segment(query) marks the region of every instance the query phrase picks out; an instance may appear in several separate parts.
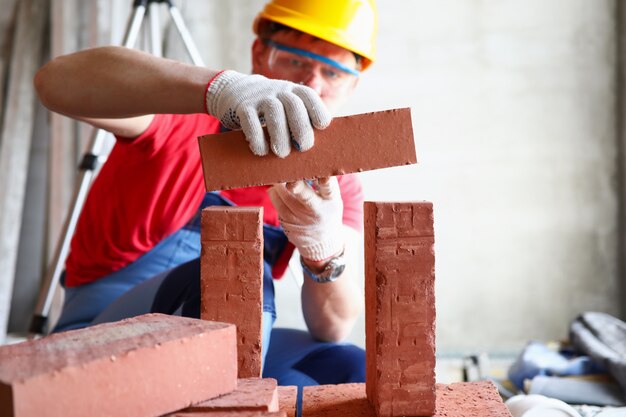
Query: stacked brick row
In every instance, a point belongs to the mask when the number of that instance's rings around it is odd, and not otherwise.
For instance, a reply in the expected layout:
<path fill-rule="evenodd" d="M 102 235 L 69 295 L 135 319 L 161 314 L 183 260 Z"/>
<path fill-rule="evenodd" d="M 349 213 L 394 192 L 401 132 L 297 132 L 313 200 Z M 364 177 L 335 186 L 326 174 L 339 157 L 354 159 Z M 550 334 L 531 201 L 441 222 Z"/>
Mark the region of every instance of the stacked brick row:
<path fill-rule="evenodd" d="M 263 233 L 262 229 L 263 209 L 256 207 L 242 207 L 216 206 L 205 208 L 202 213 L 201 254 L 201 318 L 205 320 L 232 323 L 237 324 L 237 336 L 239 369 L 238 374 L 239 378 L 261 377 L 263 282 Z"/>

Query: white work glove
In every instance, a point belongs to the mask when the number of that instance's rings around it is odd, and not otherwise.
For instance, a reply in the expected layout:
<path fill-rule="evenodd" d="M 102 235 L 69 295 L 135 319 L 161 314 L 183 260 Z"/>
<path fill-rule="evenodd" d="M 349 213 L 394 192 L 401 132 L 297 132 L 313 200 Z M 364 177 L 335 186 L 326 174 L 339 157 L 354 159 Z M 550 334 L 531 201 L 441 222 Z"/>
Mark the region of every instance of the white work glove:
<path fill-rule="evenodd" d="M 344 249 L 345 241 L 342 230 L 343 204 L 338 183 L 335 177 L 324 178 L 314 182 L 315 190 L 304 181 L 298 181 L 291 183 L 274 185 L 269 191 L 270 198 L 277 212 L 283 228 L 289 240 L 299 251 L 303 258 L 315 261 L 320 261 L 338 254 Z"/>
<path fill-rule="evenodd" d="M 267 155 L 269 148 L 262 131 L 262 123 L 267 124 L 272 150 L 278 157 L 285 157 L 290 153 L 292 140 L 295 147 L 301 151 L 309 150 L 315 141 L 312 127 L 323 129 L 330 124 L 332 117 L 317 93 L 312 88 L 286 81 L 269 79 L 260 75 L 245 75 L 228 69 L 214 78 L 207 89 L 206 96 L 206 108 L 208 113 L 218 118 L 225 127 L 231 129 L 242 129 L 253 153 L 257 155 Z"/>

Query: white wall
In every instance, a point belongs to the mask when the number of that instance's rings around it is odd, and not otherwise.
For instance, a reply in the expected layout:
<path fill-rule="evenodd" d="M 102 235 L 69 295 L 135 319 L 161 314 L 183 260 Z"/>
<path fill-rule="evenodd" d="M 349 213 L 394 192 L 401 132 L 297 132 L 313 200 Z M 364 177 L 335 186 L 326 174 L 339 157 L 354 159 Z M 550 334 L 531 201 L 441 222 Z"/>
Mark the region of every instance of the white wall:
<path fill-rule="evenodd" d="M 438 344 L 441 350 L 473 349 L 514 350 L 529 338 L 558 339 L 566 337 L 567 325 L 577 313 L 587 310 L 618 311 L 617 286 L 617 233 L 615 83 L 616 47 L 614 1 L 408 1 L 381 2 L 380 57 L 348 110 L 357 111 L 403 106 L 412 106 L 419 166 L 363 174 L 368 199 L 426 199 L 435 203 L 437 272 Z"/>
<path fill-rule="evenodd" d="M 437 341 L 439 351 L 479 350 L 516 351 L 528 339 L 552 340 L 566 338 L 568 323 L 580 312 L 593 309 L 618 314 L 616 156 L 615 105 L 616 48 L 614 1 L 431 1 L 399 0 L 379 2 L 380 19 L 379 60 L 363 77 L 360 89 L 344 112 L 351 113 L 407 106 L 412 108 L 419 165 L 361 174 L 368 200 L 431 200 L 436 207 Z"/>

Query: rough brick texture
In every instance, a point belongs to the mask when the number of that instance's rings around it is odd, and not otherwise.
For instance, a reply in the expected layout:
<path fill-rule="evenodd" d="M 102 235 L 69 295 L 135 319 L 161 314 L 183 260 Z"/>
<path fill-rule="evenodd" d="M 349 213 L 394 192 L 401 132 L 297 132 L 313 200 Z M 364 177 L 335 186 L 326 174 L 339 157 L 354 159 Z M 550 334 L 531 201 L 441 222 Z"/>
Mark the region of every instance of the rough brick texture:
<path fill-rule="evenodd" d="M 237 325 L 237 344 L 239 369 L 238 378 L 261 377 L 262 321 L 263 245 L 262 222 L 263 217 L 262 208 L 254 207 L 225 207 L 218 206 L 205 208 L 202 212 L 201 253 L 201 319 L 230 323 Z"/>
<path fill-rule="evenodd" d="M 182 412 L 172 415 L 172 417 L 287 417 L 285 413 L 281 411 L 277 412 L 249 411 L 228 411 L 212 410 L 214 411 L 192 412 Z"/>
<path fill-rule="evenodd" d="M 302 417 L 334 417 L 338 416 L 347 417 L 376 417 L 373 407 L 368 401 L 366 395 L 365 384 L 361 383 L 351 383 L 349 384 L 308 386 L 303 388 Z"/>
<path fill-rule="evenodd" d="M 443 384 L 437 384 L 437 407 L 436 414 L 432 417 L 512 417 L 506 406 L 504 405 L 495 385 L 489 381 L 480 381 L 482 382 Z"/>
<path fill-rule="evenodd" d="M 272 154 L 262 157 L 252 154 L 242 132 L 236 131 L 199 137 L 199 142 L 206 188 L 210 191 L 278 183 L 282 182 L 323 177 L 417 163 L 410 110 L 406 108 L 335 118 L 327 129 L 315 131 L 315 144 L 312 149 L 305 152 L 292 151 L 288 157 L 280 158 Z M 242 169 L 242 167 L 255 167 L 252 169 Z"/>
<path fill-rule="evenodd" d="M 367 395 L 379 417 L 409 416 L 431 416 L 435 410 L 435 354 L 434 237 L 432 204 L 427 202 L 365 202 L 365 217 L 366 369 Z"/>
<path fill-rule="evenodd" d="M 227 393 L 235 389 L 237 368 L 235 330 L 234 325 L 156 314 L 151 314 L 130 319 L 52 335 L 41 339 L 0 347 L 0 417 L 29 417 L 37 416 L 56 417 L 117 417 L 121 416 L 152 417 L 168 413 L 202 400 Z"/>
<path fill-rule="evenodd" d="M 284 411 L 287 417 L 296 417 L 296 404 L 298 389 L 296 386 L 279 386 L 278 389 L 279 403 L 279 407 L 280 411 Z"/>
<path fill-rule="evenodd" d="M 277 384 L 276 379 L 267 378 L 263 379 L 259 378 L 238 379 L 237 387 L 233 392 L 199 403 L 181 411 L 188 412 L 229 411 L 254 411 L 275 412 L 279 411 L 279 404 Z"/>
<path fill-rule="evenodd" d="M 472 383 L 457 383 L 448 385 L 436 384 L 436 412 L 429 414 L 435 417 L 512 417 L 502 401 L 495 386 L 490 382 L 474 382 Z M 302 417 L 376 417 L 376 413 L 366 397 L 365 384 L 341 384 L 304 387 Z"/>

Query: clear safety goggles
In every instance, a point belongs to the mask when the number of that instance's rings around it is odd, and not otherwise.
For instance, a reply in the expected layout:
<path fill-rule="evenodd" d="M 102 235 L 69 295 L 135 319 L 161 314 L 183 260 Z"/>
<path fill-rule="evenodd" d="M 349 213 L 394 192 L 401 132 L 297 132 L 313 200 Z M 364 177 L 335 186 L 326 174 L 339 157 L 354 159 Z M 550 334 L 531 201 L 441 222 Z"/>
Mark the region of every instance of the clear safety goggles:
<path fill-rule="evenodd" d="M 280 44 L 270 40 L 265 40 L 264 43 L 272 48 L 268 60 L 268 64 L 270 69 L 276 77 L 295 82 L 303 83 L 307 81 L 311 75 L 317 71 L 325 87 L 338 91 L 352 86 L 361 73 L 358 70 L 351 68 L 347 65 L 324 56 L 313 53 L 309 51 Z"/>

